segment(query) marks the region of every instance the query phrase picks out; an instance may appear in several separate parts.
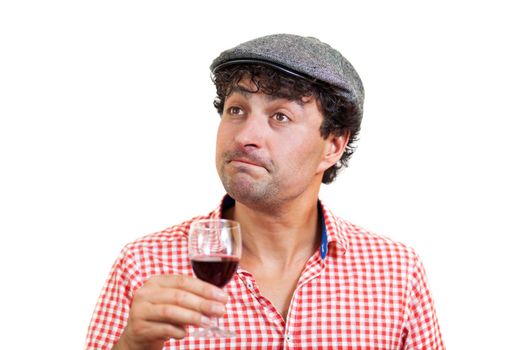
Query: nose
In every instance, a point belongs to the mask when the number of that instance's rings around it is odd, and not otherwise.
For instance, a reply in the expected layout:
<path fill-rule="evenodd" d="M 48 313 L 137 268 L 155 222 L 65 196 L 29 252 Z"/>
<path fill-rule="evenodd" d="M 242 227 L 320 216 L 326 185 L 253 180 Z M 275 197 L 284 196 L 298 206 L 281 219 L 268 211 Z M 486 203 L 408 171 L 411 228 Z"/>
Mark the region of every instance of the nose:
<path fill-rule="evenodd" d="M 236 131 L 234 138 L 236 143 L 241 147 L 247 149 L 255 149 L 263 147 L 267 130 L 264 120 L 266 120 L 261 115 L 257 114 L 249 114 L 243 121 L 239 126 Z"/>

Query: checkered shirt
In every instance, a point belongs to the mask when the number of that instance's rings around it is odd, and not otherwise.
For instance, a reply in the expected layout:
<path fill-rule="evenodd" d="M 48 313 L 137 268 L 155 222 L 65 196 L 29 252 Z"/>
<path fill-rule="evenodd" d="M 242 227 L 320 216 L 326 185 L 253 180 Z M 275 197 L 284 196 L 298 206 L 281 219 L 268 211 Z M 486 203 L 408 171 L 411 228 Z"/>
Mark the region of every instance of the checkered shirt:
<path fill-rule="evenodd" d="M 413 250 L 391 240 L 368 232 L 332 214 L 324 205 L 320 204 L 320 214 L 323 218 L 322 245 L 307 262 L 293 294 L 286 321 L 269 300 L 262 295 L 252 274 L 239 267 L 236 275 L 225 288 L 229 296 L 226 313 L 220 325 L 237 333 L 236 338 L 208 339 L 187 337 L 181 340 L 170 339 L 165 342 L 165 349 L 393 349 L 445 349 L 423 266 Z M 198 217 L 162 231 L 144 237 L 126 246 L 115 263 L 100 296 L 88 330 L 86 349 L 110 349 L 120 336 L 126 324 L 130 305 L 134 294 L 151 276 L 161 274 L 193 275 L 188 255 L 187 242 L 189 227 L 194 220 L 220 217 L 224 206 L 234 204 L 229 197 L 225 197 L 221 206 L 208 215 Z"/>

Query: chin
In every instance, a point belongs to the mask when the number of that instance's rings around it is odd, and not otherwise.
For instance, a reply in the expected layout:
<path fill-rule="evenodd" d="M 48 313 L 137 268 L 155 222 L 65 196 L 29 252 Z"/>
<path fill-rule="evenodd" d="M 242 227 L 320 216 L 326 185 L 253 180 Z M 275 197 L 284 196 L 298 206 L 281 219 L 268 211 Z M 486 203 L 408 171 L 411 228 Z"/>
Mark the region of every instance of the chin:
<path fill-rule="evenodd" d="M 234 179 L 227 179 L 230 181 L 223 181 L 223 185 L 227 193 L 235 200 L 249 207 L 263 207 L 267 206 L 270 207 L 277 197 L 278 192 L 278 188 L 277 188 L 271 184 L 263 184 L 257 181 L 246 181 L 243 179 L 240 180 L 236 178 Z"/>

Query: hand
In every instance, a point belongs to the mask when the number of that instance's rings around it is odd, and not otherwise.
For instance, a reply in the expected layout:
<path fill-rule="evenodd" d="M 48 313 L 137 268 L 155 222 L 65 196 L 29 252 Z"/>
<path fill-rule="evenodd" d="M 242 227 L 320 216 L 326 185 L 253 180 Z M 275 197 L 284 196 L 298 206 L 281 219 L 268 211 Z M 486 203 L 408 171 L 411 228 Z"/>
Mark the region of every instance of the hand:
<path fill-rule="evenodd" d="M 225 312 L 225 304 L 229 296 L 219 288 L 195 278 L 187 276 L 167 275 L 159 275 L 151 277 L 135 294 L 131 306 L 126 327 L 118 342 L 113 348 L 115 350 L 126 349 L 130 350 L 161 349 L 165 340 L 172 338 L 181 339 L 186 336 L 185 326 L 190 325 L 199 327 L 210 325 L 209 317 L 221 317 Z"/>

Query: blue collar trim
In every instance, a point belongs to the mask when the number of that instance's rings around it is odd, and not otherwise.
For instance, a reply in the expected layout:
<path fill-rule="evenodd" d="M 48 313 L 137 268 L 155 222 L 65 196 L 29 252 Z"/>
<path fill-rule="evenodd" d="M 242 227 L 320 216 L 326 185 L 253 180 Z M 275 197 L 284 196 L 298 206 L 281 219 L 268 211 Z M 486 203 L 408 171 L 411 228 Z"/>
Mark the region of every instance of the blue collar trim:
<path fill-rule="evenodd" d="M 327 231 L 323 213 L 322 212 L 322 208 L 320 202 L 318 202 L 318 214 L 322 229 L 321 236 L 320 255 L 323 260 L 324 260 L 327 254 L 328 250 L 328 242 Z"/>

